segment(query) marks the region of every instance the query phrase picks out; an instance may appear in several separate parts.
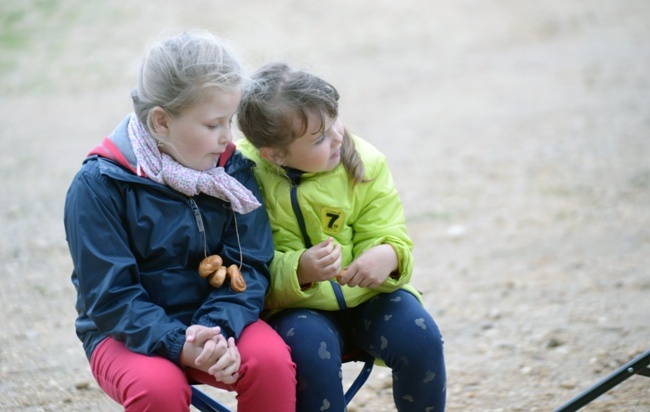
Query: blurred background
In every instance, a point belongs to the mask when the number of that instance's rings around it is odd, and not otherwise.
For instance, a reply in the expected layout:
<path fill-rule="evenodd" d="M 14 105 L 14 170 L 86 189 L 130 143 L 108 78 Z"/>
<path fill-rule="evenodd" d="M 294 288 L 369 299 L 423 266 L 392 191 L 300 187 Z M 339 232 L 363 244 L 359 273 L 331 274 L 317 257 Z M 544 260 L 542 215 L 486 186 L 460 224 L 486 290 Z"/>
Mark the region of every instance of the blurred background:
<path fill-rule="evenodd" d="M 71 269 L 62 223 L 64 193 L 85 156 L 131 109 L 130 95 L 143 49 L 163 31 L 177 32 L 190 27 L 206 28 L 234 42 L 252 70 L 271 60 L 288 61 L 330 80 L 341 92 L 341 118 L 350 130 L 370 141 L 387 155 L 405 207 L 416 259 L 414 281 L 445 336 L 449 411 L 550 411 L 650 347 L 650 3 L 644 0 L 550 0 L 543 2 L 506 0 L 300 1 L 216 1 L 0 0 L 0 321 L 0 409 L 14 411 L 117 411 L 121 409 L 96 386 L 74 329 L 74 290 L 69 280 Z M 592 403 L 585 411 L 650 411 L 650 386 L 647 378 L 635 376 Z M 350 411 L 393 411 L 390 374 L 387 368 L 377 368 L 351 405 Z M 355 365 L 345 365 L 346 382 L 356 373 Z M 231 395 L 218 394 L 234 407 Z"/>

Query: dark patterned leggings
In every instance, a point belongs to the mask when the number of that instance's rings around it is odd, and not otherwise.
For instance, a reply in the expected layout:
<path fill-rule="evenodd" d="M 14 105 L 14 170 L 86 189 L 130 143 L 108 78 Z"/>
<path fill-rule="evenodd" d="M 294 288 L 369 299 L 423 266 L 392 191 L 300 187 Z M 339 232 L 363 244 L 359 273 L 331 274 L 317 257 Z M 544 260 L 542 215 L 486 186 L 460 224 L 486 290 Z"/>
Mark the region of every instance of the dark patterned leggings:
<path fill-rule="evenodd" d="M 352 348 L 360 348 L 380 360 L 392 369 L 393 383 L 393 398 L 398 411 L 421 412 L 444 411 L 446 398 L 446 375 L 443 352 L 443 341 L 436 323 L 413 295 L 403 289 L 387 294 L 381 294 L 355 308 L 332 312 L 304 309 L 294 309 L 283 311 L 272 318 L 269 322 L 291 348 L 292 358 L 297 368 L 297 412 L 329 411 L 340 412 L 346 410 L 342 383 L 342 356 Z"/>

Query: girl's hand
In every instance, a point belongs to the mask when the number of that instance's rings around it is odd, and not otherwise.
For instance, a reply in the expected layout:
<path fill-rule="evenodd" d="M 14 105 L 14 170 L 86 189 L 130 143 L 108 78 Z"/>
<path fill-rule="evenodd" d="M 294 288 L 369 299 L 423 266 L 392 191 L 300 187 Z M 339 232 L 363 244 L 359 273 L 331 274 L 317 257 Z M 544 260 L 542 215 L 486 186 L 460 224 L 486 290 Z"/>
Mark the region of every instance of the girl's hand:
<path fill-rule="evenodd" d="M 329 280 L 336 277 L 340 273 L 342 258 L 340 244 L 335 245 L 332 238 L 328 238 L 327 240 L 306 250 L 300 257 L 297 273 L 299 282 L 302 285 L 313 282 Z"/>
<path fill-rule="evenodd" d="M 238 372 L 241 365 L 241 360 L 240 355 L 236 346 L 234 338 L 230 337 L 227 342 L 228 345 L 227 350 L 211 368 L 207 372 L 214 376 L 216 380 L 224 383 L 225 384 L 234 384 L 239 378 Z"/>
<path fill-rule="evenodd" d="M 221 331 L 219 327 L 209 327 L 198 325 L 191 325 L 186 332 L 186 339 L 181 354 L 181 363 L 186 366 L 192 367 L 203 371 L 208 372 L 210 367 L 214 365 L 225 352 L 229 349 L 225 338 L 221 335 Z"/>
<path fill-rule="evenodd" d="M 391 273 L 395 272 L 398 268 L 398 260 L 397 255 L 392 246 L 386 244 L 382 244 L 369 249 L 362 254 L 349 265 L 339 279 L 339 283 L 343 285 L 364 287 L 375 288 L 381 285 Z"/>

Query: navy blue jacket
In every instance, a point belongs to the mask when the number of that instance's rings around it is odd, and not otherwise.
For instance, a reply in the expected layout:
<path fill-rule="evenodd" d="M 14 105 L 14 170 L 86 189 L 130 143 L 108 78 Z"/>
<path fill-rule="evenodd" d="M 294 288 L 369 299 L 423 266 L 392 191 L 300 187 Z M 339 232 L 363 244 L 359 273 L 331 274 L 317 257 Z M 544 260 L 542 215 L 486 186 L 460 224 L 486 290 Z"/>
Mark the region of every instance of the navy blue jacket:
<path fill-rule="evenodd" d="M 187 327 L 192 324 L 221 327 L 225 336 L 238 338 L 244 327 L 258 319 L 269 283 L 269 266 L 274 250 L 267 214 L 263 206 L 245 215 L 235 214 L 226 202 L 204 194 L 188 197 L 168 187 L 132 173 L 130 165 L 95 155 L 87 158 L 71 184 L 66 197 L 64 220 L 67 239 L 73 263 L 72 281 L 78 293 L 76 330 L 89 359 L 98 343 L 108 336 L 125 343 L 130 350 L 147 355 L 158 354 L 179 364 Z M 225 265 L 240 264 L 240 245 L 243 258 L 242 272 L 248 288 L 242 293 L 232 292 L 227 283 L 215 290 L 197 271 L 200 262 L 206 255 L 217 254 L 222 257 Z M 236 151 L 225 164 L 225 170 L 252 191 L 261 203 L 261 196 L 252 169 L 254 164 Z M 135 163 L 123 121 L 108 139 L 130 163 Z"/>

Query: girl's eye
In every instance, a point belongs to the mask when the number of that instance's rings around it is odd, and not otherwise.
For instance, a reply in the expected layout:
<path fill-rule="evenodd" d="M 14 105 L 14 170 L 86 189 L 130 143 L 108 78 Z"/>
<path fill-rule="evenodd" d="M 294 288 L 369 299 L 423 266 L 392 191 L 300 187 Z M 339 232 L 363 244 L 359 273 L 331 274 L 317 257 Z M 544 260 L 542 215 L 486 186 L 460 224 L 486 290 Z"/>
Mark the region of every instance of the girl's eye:
<path fill-rule="evenodd" d="M 316 144 L 318 144 L 322 143 L 325 139 L 326 138 L 325 134 L 322 134 L 318 139 L 316 142 Z"/>

